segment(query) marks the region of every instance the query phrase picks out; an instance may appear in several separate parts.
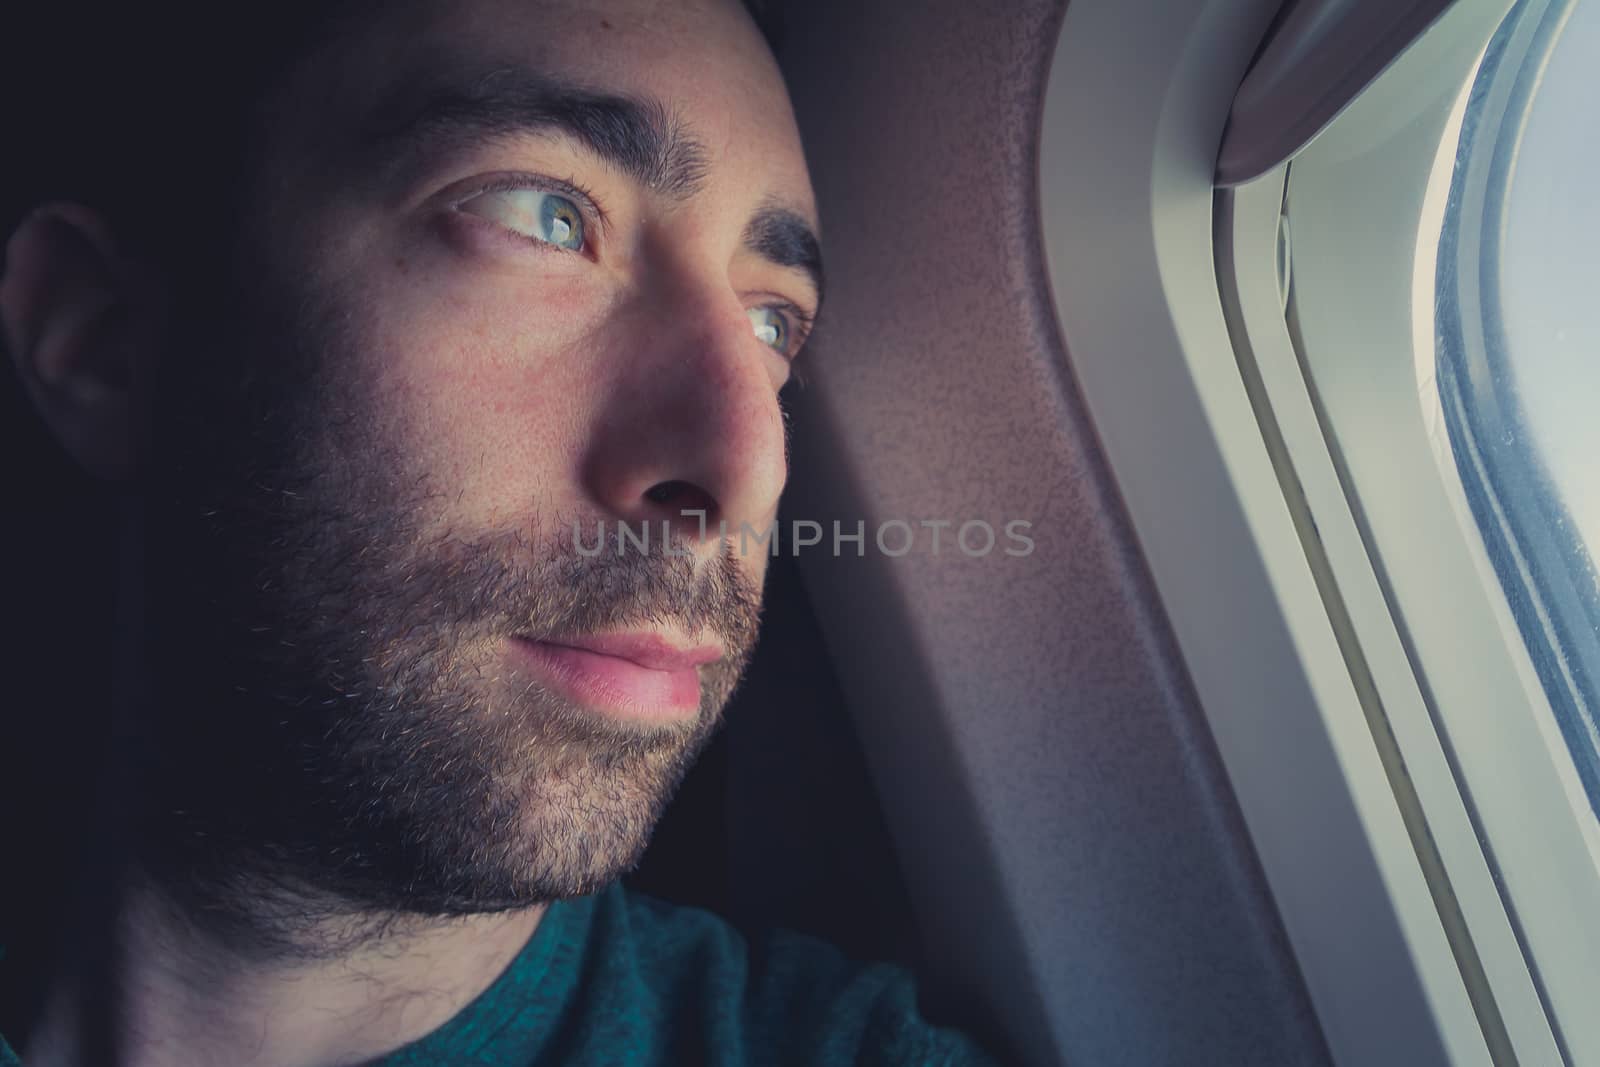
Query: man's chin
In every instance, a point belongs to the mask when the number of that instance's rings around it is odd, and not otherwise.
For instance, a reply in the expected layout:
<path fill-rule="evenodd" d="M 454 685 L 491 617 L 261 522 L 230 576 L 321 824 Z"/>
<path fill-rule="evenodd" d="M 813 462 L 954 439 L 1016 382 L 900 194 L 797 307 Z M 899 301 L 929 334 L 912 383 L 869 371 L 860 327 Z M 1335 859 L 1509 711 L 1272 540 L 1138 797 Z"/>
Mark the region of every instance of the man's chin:
<path fill-rule="evenodd" d="M 463 777 L 388 783 L 410 796 L 429 800 L 410 806 L 402 834 L 386 834 L 387 844 L 408 840 L 422 845 L 399 858 L 409 869 L 392 871 L 395 883 L 409 888 L 405 910 L 446 915 L 502 911 L 593 894 L 634 868 L 643 857 L 658 820 L 717 726 L 720 708 L 706 707 L 689 722 L 647 723 L 621 719 L 569 702 L 548 700 L 518 716 L 526 729 L 489 741 L 481 737 L 457 739 L 458 751 L 475 750 L 480 755 L 497 745 L 505 746 L 484 779 L 473 781 Z"/>

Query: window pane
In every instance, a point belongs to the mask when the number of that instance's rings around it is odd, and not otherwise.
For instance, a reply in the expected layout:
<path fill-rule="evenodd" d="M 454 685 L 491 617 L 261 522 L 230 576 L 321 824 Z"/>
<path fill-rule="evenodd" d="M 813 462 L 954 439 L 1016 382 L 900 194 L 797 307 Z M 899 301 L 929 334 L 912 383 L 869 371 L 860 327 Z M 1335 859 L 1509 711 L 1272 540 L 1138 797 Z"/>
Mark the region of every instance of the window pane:
<path fill-rule="evenodd" d="M 1600 655 L 1600 584 L 1593 561 L 1600 548 L 1600 212 L 1600 100 L 1595 73 L 1600 64 L 1600 2 L 1542 3 L 1525 0 L 1515 6 L 1489 46 L 1472 89 L 1458 152 L 1438 260 L 1438 379 L 1453 451 L 1475 516 L 1590 800 L 1600 813 L 1600 736 L 1596 716 Z"/>

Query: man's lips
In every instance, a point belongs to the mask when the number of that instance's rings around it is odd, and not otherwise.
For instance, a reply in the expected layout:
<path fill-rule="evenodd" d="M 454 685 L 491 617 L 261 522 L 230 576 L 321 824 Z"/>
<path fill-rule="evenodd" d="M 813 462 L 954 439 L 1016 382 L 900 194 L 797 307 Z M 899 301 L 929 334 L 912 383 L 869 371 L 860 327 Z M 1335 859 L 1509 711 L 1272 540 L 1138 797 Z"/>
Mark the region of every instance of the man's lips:
<path fill-rule="evenodd" d="M 698 668 L 721 658 L 724 650 L 717 644 L 690 645 L 676 642 L 659 633 L 627 633 L 565 636 L 539 639 L 519 635 L 511 641 L 520 664 L 534 670 L 545 682 L 582 705 L 614 715 L 648 719 L 679 716 L 699 709 L 701 687 Z"/>
<path fill-rule="evenodd" d="M 695 668 L 723 657 L 723 649 L 715 643 L 692 645 L 674 643 L 664 635 L 653 633 L 623 633 L 542 639 L 542 643 L 581 650 L 627 660 L 641 667 L 659 671 L 675 671 Z"/>

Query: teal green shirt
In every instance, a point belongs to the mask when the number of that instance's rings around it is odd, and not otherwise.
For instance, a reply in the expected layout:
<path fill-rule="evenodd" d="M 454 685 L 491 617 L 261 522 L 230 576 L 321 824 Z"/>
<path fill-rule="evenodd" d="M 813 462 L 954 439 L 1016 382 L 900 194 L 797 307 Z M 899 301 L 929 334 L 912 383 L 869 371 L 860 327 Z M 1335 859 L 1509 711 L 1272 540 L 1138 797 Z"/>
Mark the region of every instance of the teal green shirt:
<path fill-rule="evenodd" d="M 910 973 L 897 965 L 857 963 L 823 941 L 789 931 L 775 931 L 750 941 L 712 912 L 667 903 L 614 884 L 594 896 L 552 903 L 529 942 L 492 986 L 436 1031 L 376 1062 L 376 1067 L 762 1067 L 829 1065 L 876 1067 L 996 1067 L 997 1062 L 959 1032 L 930 1025 L 918 1012 Z M 18 1063 L 0 1039 L 0 1066 Z"/>

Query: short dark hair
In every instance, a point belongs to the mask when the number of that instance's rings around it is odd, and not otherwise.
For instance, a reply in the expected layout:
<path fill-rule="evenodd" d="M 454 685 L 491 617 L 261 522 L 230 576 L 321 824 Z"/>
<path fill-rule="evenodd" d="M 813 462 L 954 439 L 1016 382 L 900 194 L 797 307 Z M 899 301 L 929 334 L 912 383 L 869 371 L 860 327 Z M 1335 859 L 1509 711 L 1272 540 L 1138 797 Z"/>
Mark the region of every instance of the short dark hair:
<path fill-rule="evenodd" d="M 202 209 L 205 187 L 232 182 L 245 159 L 244 120 L 267 87 L 336 22 L 353 22 L 377 7 L 378 0 L 281 0 L 253 6 L 247 19 L 232 5 L 186 0 L 150 5 L 129 5 L 100 0 L 60 0 L 7 15 L 0 62 L 0 136 L 9 165 L 0 174 L 0 235 L 8 236 L 30 208 L 49 199 L 78 200 L 103 212 L 117 236 L 135 250 L 164 260 L 173 254 L 174 228 L 159 206 L 179 198 Z M 777 0 L 744 0 L 744 5 L 775 54 L 781 41 L 783 20 Z M 226 42 L 226 47 L 194 48 L 195 42 Z"/>
<path fill-rule="evenodd" d="M 154 254 L 170 245 L 175 228 L 202 229 L 173 217 L 172 206 L 190 193 L 214 187 L 237 164 L 244 120 L 274 74 L 293 61 L 325 21 L 312 0 L 251 6 L 257 17 L 229 28 L 221 4 L 211 8 L 195 0 L 153 5 L 120 5 L 101 0 L 69 0 L 60 4 L 33 4 L 7 19 L 6 53 L 0 60 L 0 124 L 13 164 L 1 178 L 0 231 L 9 234 L 28 211 L 45 200 L 74 200 L 101 211 L 119 240 L 139 253 Z M 195 47 L 195 42 L 228 42 L 227 47 Z"/>

